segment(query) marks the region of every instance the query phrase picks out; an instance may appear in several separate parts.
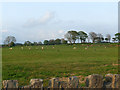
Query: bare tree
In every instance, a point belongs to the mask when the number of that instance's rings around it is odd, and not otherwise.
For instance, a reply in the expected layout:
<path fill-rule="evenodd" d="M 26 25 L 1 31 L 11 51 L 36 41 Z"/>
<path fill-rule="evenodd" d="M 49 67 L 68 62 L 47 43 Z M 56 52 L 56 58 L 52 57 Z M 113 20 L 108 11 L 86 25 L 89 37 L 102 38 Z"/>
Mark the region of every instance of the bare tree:
<path fill-rule="evenodd" d="M 89 44 L 90 41 L 90 36 L 88 34 L 87 40 Z"/>
<path fill-rule="evenodd" d="M 8 45 L 10 48 L 11 44 L 11 43 L 15 43 L 16 42 L 16 38 L 13 36 L 9 36 L 5 38 L 7 39 L 4 40 L 4 44 Z"/>
<path fill-rule="evenodd" d="M 107 34 L 106 37 L 110 43 L 111 37 L 111 35 L 109 34 Z"/>
<path fill-rule="evenodd" d="M 96 37 L 97 39 L 97 34 L 94 32 L 90 32 L 89 35 L 93 43 L 95 43 Z"/>
<path fill-rule="evenodd" d="M 71 34 L 67 32 L 64 36 L 70 43 L 72 43 L 72 39 Z"/>
<path fill-rule="evenodd" d="M 101 42 L 103 39 L 103 35 L 99 33 L 97 35 L 96 41 L 97 39 L 97 42 Z"/>

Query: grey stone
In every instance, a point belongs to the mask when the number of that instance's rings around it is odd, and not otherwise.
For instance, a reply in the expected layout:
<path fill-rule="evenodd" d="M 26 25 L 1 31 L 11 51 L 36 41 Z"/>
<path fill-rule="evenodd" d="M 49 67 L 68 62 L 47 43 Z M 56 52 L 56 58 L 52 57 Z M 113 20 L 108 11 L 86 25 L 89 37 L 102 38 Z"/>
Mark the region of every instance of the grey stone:
<path fill-rule="evenodd" d="M 18 88 L 18 81 L 16 80 L 4 80 L 3 83 L 3 88 Z"/>
<path fill-rule="evenodd" d="M 33 88 L 43 88 L 43 80 L 41 79 L 31 79 L 30 82 L 30 87 Z"/>
<path fill-rule="evenodd" d="M 86 86 L 86 87 L 93 88 L 102 88 L 103 86 L 103 76 L 96 74 L 92 74 L 94 75 L 88 75 L 90 76 L 86 77 L 86 82 L 85 80 Z"/>
<path fill-rule="evenodd" d="M 68 88 L 78 88 L 79 86 L 79 79 L 75 76 L 68 78 Z"/>
<path fill-rule="evenodd" d="M 103 87 L 106 88 L 112 88 L 113 75 L 114 74 L 107 74 L 106 73 L 104 82 Z"/>
<path fill-rule="evenodd" d="M 120 74 L 114 74 L 113 77 L 112 84 L 112 88 L 120 88 Z"/>
<path fill-rule="evenodd" d="M 104 87 L 109 88 L 120 88 L 120 74 L 108 74 L 105 76 Z"/>
<path fill-rule="evenodd" d="M 59 88 L 67 88 L 68 86 L 67 82 L 63 81 L 60 81 L 60 85 Z"/>
<path fill-rule="evenodd" d="M 58 78 L 53 78 L 51 79 L 50 79 L 49 83 L 49 87 L 52 88 L 59 88 L 60 87 L 60 83 Z"/>

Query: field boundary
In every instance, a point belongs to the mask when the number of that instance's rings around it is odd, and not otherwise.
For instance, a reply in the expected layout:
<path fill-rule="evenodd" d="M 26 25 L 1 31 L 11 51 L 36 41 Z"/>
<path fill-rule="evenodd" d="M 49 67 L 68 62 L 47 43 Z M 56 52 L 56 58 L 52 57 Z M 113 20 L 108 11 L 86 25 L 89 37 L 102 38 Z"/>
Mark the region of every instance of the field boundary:
<path fill-rule="evenodd" d="M 84 87 L 80 86 L 82 85 L 79 80 L 77 76 L 73 76 L 66 79 L 61 80 L 60 78 L 53 78 L 49 80 L 49 82 L 48 86 L 44 87 L 43 83 L 43 79 L 32 79 L 30 80 L 30 84 L 25 86 L 20 86 L 18 85 L 18 81 L 16 80 L 4 80 L 3 83 L 3 88 L 120 88 L 120 74 L 106 74 L 104 78 L 102 75 L 97 74 L 93 74 L 88 76 L 87 76 L 84 81 L 85 85 Z"/>

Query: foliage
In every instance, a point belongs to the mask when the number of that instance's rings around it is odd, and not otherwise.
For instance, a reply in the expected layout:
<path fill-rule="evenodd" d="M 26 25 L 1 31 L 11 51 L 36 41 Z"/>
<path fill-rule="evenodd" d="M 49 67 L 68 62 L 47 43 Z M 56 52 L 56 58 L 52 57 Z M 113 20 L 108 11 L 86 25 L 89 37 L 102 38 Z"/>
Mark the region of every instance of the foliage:
<path fill-rule="evenodd" d="M 61 39 L 56 39 L 55 42 L 55 44 L 58 44 L 56 45 L 61 44 Z"/>
<path fill-rule="evenodd" d="M 113 42 L 117 41 L 116 40 L 116 38 L 112 38 Z"/>
<path fill-rule="evenodd" d="M 79 31 L 78 34 L 78 36 L 81 41 L 81 43 L 85 42 L 86 40 L 86 38 L 88 38 L 87 32 L 86 34 L 84 31 Z"/>
<path fill-rule="evenodd" d="M 108 42 L 108 38 L 105 38 L 106 42 Z"/>
<path fill-rule="evenodd" d="M 36 42 L 34 42 L 33 45 L 37 46 L 39 44 Z"/>
<path fill-rule="evenodd" d="M 98 34 L 94 32 L 90 32 L 88 36 L 87 33 L 83 31 L 78 31 L 80 32 L 74 31 L 69 31 L 64 35 L 64 39 L 65 38 L 68 40 L 62 39 L 57 38 L 56 40 L 52 39 L 48 40 L 44 40 L 43 44 L 46 45 L 54 45 L 63 44 L 67 44 L 69 42 L 70 44 L 74 43 L 74 45 L 76 41 L 78 38 L 78 44 L 80 39 L 81 43 L 91 43 L 90 40 L 91 38 L 93 44 L 94 43 L 105 43 L 104 41 L 105 40 L 107 44 L 108 43 L 110 43 L 111 37 L 111 35 L 110 34 L 106 34 L 106 37 L 104 38 L 102 34 L 98 33 Z M 16 38 L 13 36 L 8 36 L 4 41 L 4 46 L 6 45 L 10 47 L 15 46 Z M 29 41 L 25 41 L 24 44 L 26 46 L 34 46 L 32 45 L 36 46 L 38 45 L 42 45 L 42 44 L 41 40 L 40 42 L 33 42 L 33 43 Z M 120 42 L 120 33 L 116 33 L 114 38 L 112 38 L 112 40 L 115 44 L 115 40 L 116 41 Z M 19 44 L 17 44 L 16 42 L 16 45 L 24 45 L 22 44 L 17 43 Z M 86 40 L 87 38 L 88 42 Z"/>
<path fill-rule="evenodd" d="M 42 42 L 40 41 L 39 40 L 38 45 L 42 45 Z"/>
<path fill-rule="evenodd" d="M 61 39 L 61 43 L 63 44 L 67 44 L 67 40 L 63 39 Z"/>
<path fill-rule="evenodd" d="M 31 46 L 33 44 L 29 41 L 25 41 L 24 44 L 26 46 Z"/>
<path fill-rule="evenodd" d="M 44 45 L 48 45 L 49 43 L 48 44 L 49 41 L 48 40 L 44 40 Z"/>
<path fill-rule="evenodd" d="M 55 41 L 56 40 L 52 39 L 50 40 L 49 40 L 48 44 L 51 45 L 55 45 Z"/>
<path fill-rule="evenodd" d="M 116 33 L 115 35 L 116 41 L 117 39 L 120 44 L 120 33 Z"/>
<path fill-rule="evenodd" d="M 75 43 L 76 40 L 78 36 L 78 33 L 75 31 L 69 31 L 65 34 L 65 38 L 67 38 L 67 40 L 71 43 Z"/>
<path fill-rule="evenodd" d="M 16 43 L 12 42 L 10 43 L 10 47 L 12 47 L 16 45 L 14 44 Z"/>

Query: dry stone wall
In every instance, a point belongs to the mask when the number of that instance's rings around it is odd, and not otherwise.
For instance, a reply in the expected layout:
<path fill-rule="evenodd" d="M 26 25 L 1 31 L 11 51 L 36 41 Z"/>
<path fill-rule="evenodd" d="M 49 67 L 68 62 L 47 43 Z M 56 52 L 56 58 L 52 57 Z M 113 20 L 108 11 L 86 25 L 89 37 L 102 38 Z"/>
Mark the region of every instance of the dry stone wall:
<path fill-rule="evenodd" d="M 85 78 L 85 87 L 83 88 L 120 88 L 120 74 L 106 74 L 104 78 L 103 77 L 102 75 L 94 74 L 90 75 Z M 49 80 L 49 83 L 47 88 L 81 88 L 81 86 L 79 82 L 79 78 L 75 77 L 77 76 L 72 76 L 65 80 L 61 80 L 60 78 L 53 78 Z M 31 79 L 30 81 L 30 85 L 22 86 L 18 86 L 18 81 L 16 80 L 4 80 L 3 83 L 3 88 L 41 88 L 45 87 L 43 85 L 43 79 Z"/>

